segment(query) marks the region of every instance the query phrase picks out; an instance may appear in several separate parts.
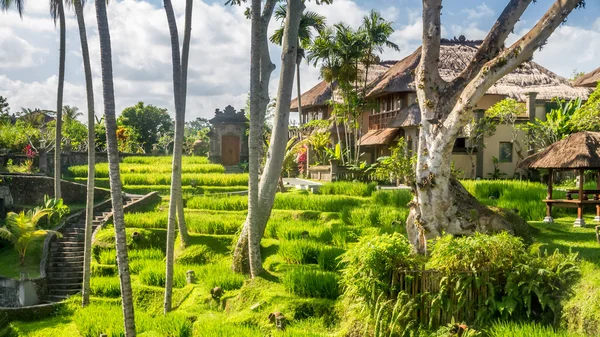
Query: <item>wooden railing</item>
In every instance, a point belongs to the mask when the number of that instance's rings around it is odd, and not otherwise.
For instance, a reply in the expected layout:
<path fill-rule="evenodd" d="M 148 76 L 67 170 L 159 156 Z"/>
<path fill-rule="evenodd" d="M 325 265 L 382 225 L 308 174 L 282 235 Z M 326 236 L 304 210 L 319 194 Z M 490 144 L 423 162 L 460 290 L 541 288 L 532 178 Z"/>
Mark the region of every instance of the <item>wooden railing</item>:
<path fill-rule="evenodd" d="M 399 110 L 391 110 L 393 111 L 388 111 L 371 115 L 369 117 L 369 130 L 375 130 L 388 127 L 389 123 L 398 115 Z"/>

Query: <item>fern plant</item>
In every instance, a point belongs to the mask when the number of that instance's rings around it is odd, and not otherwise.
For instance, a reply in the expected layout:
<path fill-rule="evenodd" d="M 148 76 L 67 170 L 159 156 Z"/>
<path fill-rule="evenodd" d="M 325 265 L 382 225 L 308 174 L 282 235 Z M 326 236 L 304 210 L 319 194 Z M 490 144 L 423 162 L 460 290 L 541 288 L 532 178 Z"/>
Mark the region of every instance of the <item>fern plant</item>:
<path fill-rule="evenodd" d="M 55 231 L 45 230 L 37 228 L 37 224 L 42 218 L 48 214 L 47 210 L 36 208 L 36 209 L 18 213 L 11 212 L 7 214 L 6 225 L 0 228 L 0 238 L 4 239 L 12 243 L 19 255 L 20 261 L 20 265 L 24 267 L 26 254 L 30 244 L 38 240 L 42 240 L 48 233 L 55 233 L 59 238 L 61 234 Z"/>

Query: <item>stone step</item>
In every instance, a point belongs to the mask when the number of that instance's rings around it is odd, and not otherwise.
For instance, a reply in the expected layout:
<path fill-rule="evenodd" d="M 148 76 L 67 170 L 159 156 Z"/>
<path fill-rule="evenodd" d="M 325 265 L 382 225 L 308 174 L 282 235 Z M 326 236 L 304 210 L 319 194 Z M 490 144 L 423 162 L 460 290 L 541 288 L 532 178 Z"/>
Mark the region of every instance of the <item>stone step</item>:
<path fill-rule="evenodd" d="M 80 290 L 81 286 L 81 280 L 80 282 L 70 283 L 49 283 L 48 286 L 51 291 L 58 290 L 72 290 L 76 291 Z"/>
<path fill-rule="evenodd" d="M 57 244 L 64 247 L 81 247 L 83 250 L 84 245 L 84 241 L 83 240 L 81 241 L 56 241 Z"/>
<path fill-rule="evenodd" d="M 70 271 L 80 269 L 82 270 L 83 266 L 83 259 L 80 261 L 50 261 L 49 264 L 52 271 L 59 271 L 63 270 L 67 271 L 67 268 L 73 268 L 68 270 Z M 58 269 L 54 269 L 54 267 L 56 268 Z"/>
<path fill-rule="evenodd" d="M 71 273 L 79 272 L 82 273 L 83 267 L 83 263 L 76 263 L 69 265 L 59 265 L 62 263 L 56 262 L 57 266 L 50 266 L 48 269 L 48 274 L 52 274 Z"/>
<path fill-rule="evenodd" d="M 78 279 L 81 281 L 83 278 L 83 273 L 82 269 L 77 270 L 79 271 L 62 271 L 64 270 L 49 271 L 47 274 L 49 279 Z"/>
<path fill-rule="evenodd" d="M 82 247 L 76 246 L 72 246 L 56 245 L 52 244 L 50 248 L 50 251 L 54 253 L 69 252 L 77 252 L 82 251 Z"/>
<path fill-rule="evenodd" d="M 49 295 L 50 297 L 58 295 L 59 296 L 72 295 L 76 294 L 81 290 L 79 289 L 50 289 L 49 291 Z"/>
<path fill-rule="evenodd" d="M 49 295 L 48 298 L 49 301 L 54 302 L 59 302 L 64 300 L 68 298 L 70 296 L 68 295 Z"/>
<path fill-rule="evenodd" d="M 60 255 L 52 256 L 50 260 L 52 262 L 83 262 L 83 254 L 75 255 L 66 255 L 62 254 Z"/>

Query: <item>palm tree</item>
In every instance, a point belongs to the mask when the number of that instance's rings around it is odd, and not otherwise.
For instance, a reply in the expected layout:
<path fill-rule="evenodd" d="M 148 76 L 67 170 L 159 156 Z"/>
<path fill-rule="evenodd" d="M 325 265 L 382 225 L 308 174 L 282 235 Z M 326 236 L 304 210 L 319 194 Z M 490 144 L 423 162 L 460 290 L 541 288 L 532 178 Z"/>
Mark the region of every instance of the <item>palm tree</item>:
<path fill-rule="evenodd" d="M 61 154 L 62 132 L 62 121 L 63 99 L 65 68 L 65 60 L 66 56 L 65 52 L 66 46 L 66 33 L 64 7 L 62 0 L 50 0 L 50 12 L 55 24 L 59 20 L 60 38 L 59 61 L 59 70 L 57 96 L 56 122 L 55 141 L 54 172 L 54 197 L 57 199 L 61 198 Z"/>
<path fill-rule="evenodd" d="M 297 87 L 298 112 L 301 120 L 302 114 L 301 92 L 300 69 L 300 65 L 305 55 L 305 50 L 312 44 L 313 38 L 313 30 L 319 33 L 326 27 L 326 18 L 318 13 L 311 11 L 303 13 L 300 22 L 298 42 L 299 45 L 297 57 L 296 73 Z M 278 45 L 282 45 L 284 29 L 283 25 L 287 12 L 285 5 L 279 5 L 275 12 L 275 17 L 278 21 L 282 21 L 282 26 L 274 32 L 274 34 L 270 37 L 270 41 Z"/>
<path fill-rule="evenodd" d="M 16 6 L 20 16 L 22 17 L 22 15 L 24 7 L 24 0 L 0 0 L 0 10 L 7 11 L 10 7 L 15 6 Z"/>
<path fill-rule="evenodd" d="M 7 214 L 6 221 L 6 225 L 0 228 L 0 238 L 7 240 L 13 244 L 19 255 L 20 261 L 20 265 L 24 267 L 26 254 L 30 244 L 35 241 L 44 239 L 47 234 L 51 233 L 55 233 L 60 237 L 60 233 L 49 230 L 37 229 L 37 223 L 48 214 L 48 210 L 40 208 L 36 208 L 36 209 L 18 213 L 11 212 Z"/>
<path fill-rule="evenodd" d="M 82 290 L 82 307 L 89 305 L 90 285 L 90 276 L 91 272 L 90 268 L 91 262 L 93 224 L 95 177 L 95 127 L 94 123 L 95 119 L 93 84 L 86 30 L 84 17 L 82 0 L 73 0 L 79 31 L 86 84 L 86 88 L 88 115 L 88 172 L 87 183 L 86 206 L 85 245 L 84 246 L 84 260 Z M 74 119 L 82 114 L 75 107 L 71 108 L 65 105 L 65 115 Z"/>
<path fill-rule="evenodd" d="M 105 1 L 95 1 L 99 40 L 100 40 L 101 61 L 106 130 L 107 150 L 109 165 L 111 194 L 117 256 L 124 319 L 125 337 L 135 337 L 136 333 L 134 315 L 131 281 L 129 269 L 124 218 L 122 188 L 120 179 L 118 145 L 116 136 L 117 128 L 115 114 L 115 105 L 111 45 L 110 34 Z"/>
<path fill-rule="evenodd" d="M 78 117 L 83 116 L 83 113 L 79 111 L 80 110 L 76 107 L 72 107 L 68 105 L 63 106 L 63 118 L 65 122 L 76 120 Z M 73 0 L 74 6 L 76 2 L 80 2 L 80 0 Z M 87 37 L 86 39 L 86 44 L 87 42 Z M 77 7 L 76 10 L 77 12 Z M 79 21 L 78 24 L 79 26 Z M 81 29 L 80 32 L 81 34 Z M 89 50 L 88 53 L 89 55 Z"/>

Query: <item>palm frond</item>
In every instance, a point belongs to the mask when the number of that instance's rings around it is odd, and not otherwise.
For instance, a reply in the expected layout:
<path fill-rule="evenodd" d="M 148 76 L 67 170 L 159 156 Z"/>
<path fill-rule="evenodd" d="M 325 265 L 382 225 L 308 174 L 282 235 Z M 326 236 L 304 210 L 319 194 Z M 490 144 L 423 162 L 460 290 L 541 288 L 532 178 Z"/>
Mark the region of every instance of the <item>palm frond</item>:
<path fill-rule="evenodd" d="M 15 6 L 20 16 L 22 17 L 23 12 L 24 8 L 24 0 L 0 0 L 0 10 L 6 11 L 11 7 Z"/>
<path fill-rule="evenodd" d="M 7 228 L 6 226 L 0 228 L 0 238 L 8 241 L 13 242 L 14 238 L 13 232 L 12 234 Z"/>

